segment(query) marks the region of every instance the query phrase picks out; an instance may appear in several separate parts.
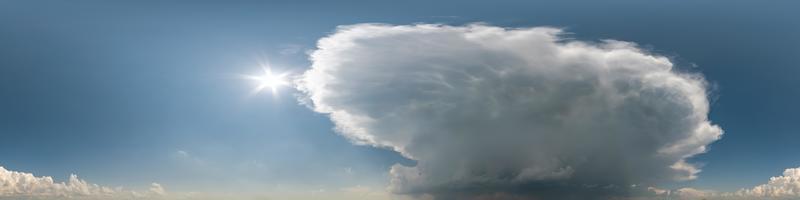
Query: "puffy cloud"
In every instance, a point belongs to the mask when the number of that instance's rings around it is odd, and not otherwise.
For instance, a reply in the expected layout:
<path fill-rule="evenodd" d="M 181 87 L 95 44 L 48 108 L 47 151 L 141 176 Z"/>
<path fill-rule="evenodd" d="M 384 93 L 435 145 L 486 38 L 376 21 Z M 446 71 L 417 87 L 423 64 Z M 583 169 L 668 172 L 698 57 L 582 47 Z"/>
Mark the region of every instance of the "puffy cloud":
<path fill-rule="evenodd" d="M 73 174 L 69 178 L 66 182 L 55 182 L 52 177 L 47 176 L 37 177 L 30 173 L 20 172 L 8 170 L 0 165 L 0 199 L 113 199 L 134 199 L 141 198 L 152 199 L 165 194 L 164 188 L 154 182 L 149 192 L 139 193 L 141 192 L 123 190 L 122 188 L 111 188 L 95 184 L 91 184 Z"/>
<path fill-rule="evenodd" d="M 674 190 L 669 190 L 652 187 L 647 189 L 657 197 L 669 197 L 687 200 L 704 199 L 712 200 L 721 199 L 729 200 L 730 199 L 756 199 L 773 200 L 796 199 L 800 198 L 800 168 L 790 168 L 783 171 L 783 176 L 771 177 L 769 181 L 765 184 L 759 185 L 749 189 L 741 189 L 736 192 L 721 192 L 710 190 L 706 190 L 691 188 L 682 188 Z"/>
<path fill-rule="evenodd" d="M 159 184 L 157 183 L 151 183 L 151 186 L 148 191 L 152 193 L 153 194 L 161 195 L 165 195 L 166 193 L 165 189 Z"/>
<path fill-rule="evenodd" d="M 757 186 L 751 189 L 744 189 L 737 192 L 737 194 L 746 196 L 761 197 L 789 197 L 800 198 L 800 167 L 796 168 L 784 169 L 783 176 L 771 177 L 768 183 Z"/>
<path fill-rule="evenodd" d="M 652 185 L 667 181 L 693 179 L 700 170 L 685 159 L 704 152 L 708 144 L 720 138 L 722 130 L 708 120 L 709 106 L 705 81 L 700 75 L 677 72 L 668 58 L 649 53 L 628 42 L 609 40 L 598 42 L 577 41 L 564 37 L 561 29 L 545 27 L 511 29 L 485 25 L 451 26 L 426 24 L 399 26 L 376 24 L 340 26 L 335 33 L 319 40 L 317 49 L 310 55 L 312 66 L 297 82 L 304 102 L 318 112 L 329 114 L 338 132 L 357 143 L 390 148 L 417 162 L 415 166 L 394 165 L 391 169 L 391 189 L 396 193 L 447 199 L 533 197 L 549 197 L 587 193 L 594 197 L 628 194 L 630 185 Z"/>

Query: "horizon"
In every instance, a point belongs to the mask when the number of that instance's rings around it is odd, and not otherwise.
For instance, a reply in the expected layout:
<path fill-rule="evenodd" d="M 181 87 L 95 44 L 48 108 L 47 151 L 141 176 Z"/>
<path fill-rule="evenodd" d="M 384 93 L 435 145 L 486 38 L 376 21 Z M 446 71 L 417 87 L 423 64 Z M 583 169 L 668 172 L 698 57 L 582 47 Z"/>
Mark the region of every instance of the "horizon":
<path fill-rule="evenodd" d="M 800 12 L 794 11 L 800 4 L 790 1 L 699 1 L 643 2 L 622 0 L 543 2 L 378 1 L 302 2 L 267 1 L 0 1 L 0 133 L 0 199 L 366 199 L 370 200 L 467 199 L 800 199 L 800 137 L 795 128 L 799 97 Z"/>

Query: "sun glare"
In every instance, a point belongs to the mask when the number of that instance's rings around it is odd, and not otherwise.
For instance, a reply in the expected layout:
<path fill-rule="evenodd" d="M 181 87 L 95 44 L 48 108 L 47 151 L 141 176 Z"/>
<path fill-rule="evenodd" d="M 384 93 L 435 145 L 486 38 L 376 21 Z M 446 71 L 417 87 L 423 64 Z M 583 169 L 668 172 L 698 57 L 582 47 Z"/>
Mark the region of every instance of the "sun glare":
<path fill-rule="evenodd" d="M 272 94 L 276 94 L 278 87 L 283 86 L 289 85 L 289 82 L 285 79 L 288 73 L 284 73 L 276 74 L 273 73 L 270 68 L 263 67 L 264 74 L 255 76 L 247 76 L 248 78 L 258 82 L 258 85 L 253 92 L 257 93 L 267 88 L 271 90 Z"/>

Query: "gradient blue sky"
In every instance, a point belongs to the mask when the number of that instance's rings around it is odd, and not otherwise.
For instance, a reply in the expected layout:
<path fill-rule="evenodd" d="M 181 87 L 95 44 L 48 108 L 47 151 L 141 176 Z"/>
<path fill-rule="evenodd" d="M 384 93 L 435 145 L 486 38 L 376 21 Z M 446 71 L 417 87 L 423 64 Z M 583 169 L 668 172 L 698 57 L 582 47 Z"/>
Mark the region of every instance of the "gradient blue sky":
<path fill-rule="evenodd" d="M 682 71 L 701 72 L 713 85 L 711 119 L 725 130 L 724 138 L 710 145 L 710 151 L 691 159 L 705 164 L 699 179 L 677 185 L 729 191 L 756 185 L 788 168 L 800 166 L 800 135 L 795 128 L 800 110 L 800 65 L 800 3 L 788 1 L 591 1 L 475 3 L 456 1 L 394 3 L 378 1 L 337 2 L 239 1 L 225 3 L 210 1 L 183 2 L 177 1 L 0 1 L 0 167 L 63 179 L 71 172 L 100 185 L 135 187 L 158 181 L 173 191 L 190 191 L 216 189 L 222 191 L 255 190 L 286 185 L 307 188 L 333 188 L 360 185 L 385 186 L 387 169 L 395 163 L 414 163 L 391 151 L 352 144 L 334 132 L 329 119 L 297 103 L 292 91 L 284 87 L 276 97 L 267 93 L 252 95 L 253 83 L 240 78 L 241 74 L 259 73 L 259 63 L 268 61 L 275 70 L 300 73 L 310 66 L 305 51 L 314 49 L 317 39 L 333 32 L 338 25 L 372 22 L 395 24 L 438 23 L 457 25 L 478 22 L 507 27 L 551 26 L 564 28 L 576 38 L 591 40 L 611 38 L 637 43 L 660 54 L 671 56 Z"/>

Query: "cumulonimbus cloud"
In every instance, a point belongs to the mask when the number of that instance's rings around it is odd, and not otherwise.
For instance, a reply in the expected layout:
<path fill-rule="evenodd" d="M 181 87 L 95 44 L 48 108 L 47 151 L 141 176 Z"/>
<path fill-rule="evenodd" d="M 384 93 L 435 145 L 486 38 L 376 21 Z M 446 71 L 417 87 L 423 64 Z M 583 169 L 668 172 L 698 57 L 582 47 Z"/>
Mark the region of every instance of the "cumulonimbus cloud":
<path fill-rule="evenodd" d="M 391 188 L 395 193 L 432 196 L 443 199 L 491 198 L 495 196 L 561 196 L 589 191 L 594 196 L 603 193 L 623 194 L 633 185 L 652 185 L 667 181 L 694 179 L 699 168 L 685 160 L 691 156 L 705 152 L 707 145 L 721 138 L 722 130 L 708 120 L 707 84 L 699 74 L 677 72 L 668 58 L 650 53 L 632 43 L 612 40 L 587 42 L 565 38 L 562 29 L 548 27 L 506 28 L 484 25 L 451 26 L 431 24 L 407 25 L 358 24 L 339 27 L 335 33 L 319 40 L 317 49 L 311 53 L 312 66 L 297 82 L 305 101 L 317 112 L 329 114 L 339 133 L 358 143 L 390 148 L 417 162 L 415 166 L 394 165 L 391 169 Z"/>
<path fill-rule="evenodd" d="M 0 165 L 0 199 L 12 199 L 16 200 L 25 199 L 79 199 L 83 200 L 108 199 L 157 199 L 165 194 L 164 188 L 158 183 L 152 183 L 148 192 L 139 192 L 127 190 L 120 188 L 112 188 L 88 183 L 84 180 L 78 178 L 77 175 L 70 175 L 69 179 L 65 182 L 55 182 L 53 178 L 48 176 L 37 177 L 30 173 L 13 171 L 6 169 Z"/>

